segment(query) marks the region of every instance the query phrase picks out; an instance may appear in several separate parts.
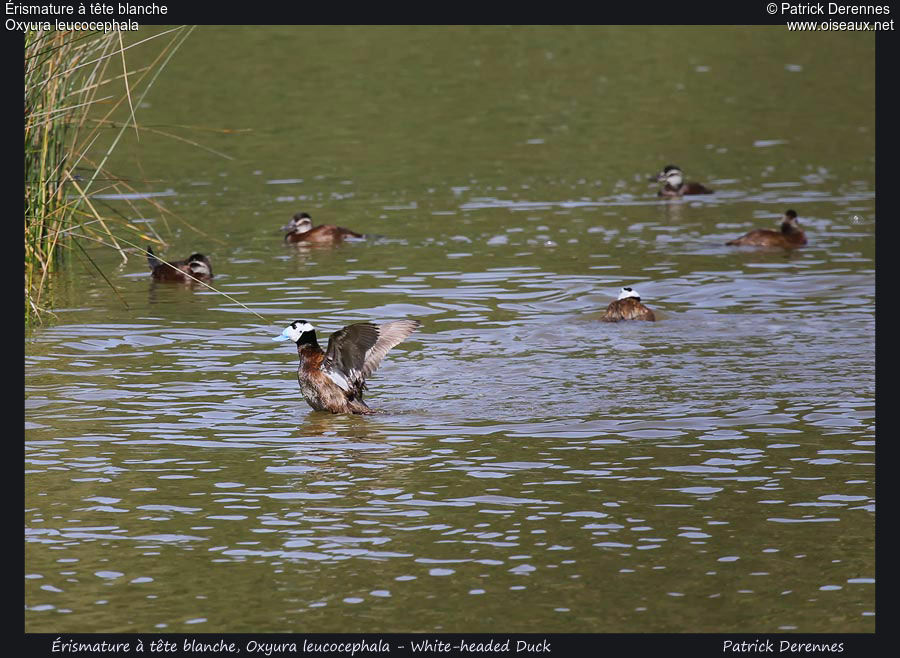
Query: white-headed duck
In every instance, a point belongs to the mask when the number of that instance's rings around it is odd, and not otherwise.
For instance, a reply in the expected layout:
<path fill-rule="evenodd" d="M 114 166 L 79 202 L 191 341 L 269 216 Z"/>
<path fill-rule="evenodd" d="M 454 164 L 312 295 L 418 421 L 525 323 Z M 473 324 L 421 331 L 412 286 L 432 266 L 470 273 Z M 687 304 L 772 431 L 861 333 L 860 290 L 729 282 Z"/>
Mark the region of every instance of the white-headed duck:
<path fill-rule="evenodd" d="M 683 172 L 678 166 L 672 165 L 668 165 L 657 175 L 657 181 L 665 183 L 664 187 L 658 191 L 658 197 L 675 198 L 687 195 L 711 194 L 713 191 L 702 184 L 695 182 L 685 181 Z"/>
<path fill-rule="evenodd" d="M 153 280 L 174 282 L 193 283 L 195 279 L 205 282 L 211 281 L 213 274 L 209 258 L 199 253 L 194 253 L 184 260 L 171 262 L 167 264 L 158 259 L 148 245 L 147 258 Z"/>
<path fill-rule="evenodd" d="M 335 244 L 343 241 L 346 237 L 363 238 L 363 235 L 343 227 L 331 225 L 320 225 L 313 227 L 310 215 L 304 211 L 294 215 L 291 221 L 281 229 L 287 231 L 284 240 L 289 243 L 302 243 Z"/>
<path fill-rule="evenodd" d="M 283 330 L 282 334 L 272 339 L 278 341 L 290 340 L 296 344 L 300 361 L 297 373 L 301 392 L 305 400 L 314 410 L 329 411 L 334 414 L 343 413 L 368 414 L 377 413 L 363 401 L 363 393 L 366 388 L 365 379 L 375 371 L 389 350 L 407 338 L 421 323 L 415 320 L 399 320 L 378 325 L 367 322 L 351 324 L 333 333 L 324 352 L 318 344 L 314 327 L 304 320 L 296 320 Z"/>
<path fill-rule="evenodd" d="M 620 292 L 617 299 L 608 305 L 605 315 L 601 319 L 601 321 L 610 322 L 616 322 L 626 320 L 632 320 L 655 321 L 655 316 L 652 310 L 641 303 L 639 293 L 631 287 L 623 287 Z"/>

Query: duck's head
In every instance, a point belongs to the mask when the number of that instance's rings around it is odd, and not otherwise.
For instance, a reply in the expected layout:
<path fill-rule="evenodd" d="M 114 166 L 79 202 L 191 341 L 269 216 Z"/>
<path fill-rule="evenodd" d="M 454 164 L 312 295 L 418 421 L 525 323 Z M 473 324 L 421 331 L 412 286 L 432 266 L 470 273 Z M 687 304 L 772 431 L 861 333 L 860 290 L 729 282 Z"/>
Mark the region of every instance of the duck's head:
<path fill-rule="evenodd" d="M 188 266 L 193 276 L 197 277 L 212 276 L 211 264 L 209 259 L 201 253 L 194 253 L 188 259 Z"/>
<path fill-rule="evenodd" d="M 658 174 L 657 179 L 660 182 L 664 182 L 674 188 L 678 188 L 682 184 L 684 177 L 682 170 L 678 167 L 674 165 L 668 165 Z"/>
<path fill-rule="evenodd" d="M 793 209 L 789 209 L 785 211 L 782 219 L 781 228 L 783 232 L 793 232 L 801 230 L 797 219 L 798 215 Z"/>
<path fill-rule="evenodd" d="M 617 298 L 618 300 L 622 300 L 628 298 L 634 298 L 638 301 L 640 301 L 640 295 L 637 291 L 630 287 L 623 287 L 620 292 Z"/>
<path fill-rule="evenodd" d="M 306 233 L 312 228 L 312 223 L 310 215 L 305 212 L 301 212 L 294 215 L 294 216 L 288 224 L 282 227 L 282 229 L 290 232 Z"/>
<path fill-rule="evenodd" d="M 315 329 L 311 324 L 304 320 L 295 320 L 289 326 L 285 327 L 281 334 L 271 339 L 274 341 L 281 341 L 290 340 L 293 342 L 298 343 L 305 338 L 311 337 L 315 340 Z"/>

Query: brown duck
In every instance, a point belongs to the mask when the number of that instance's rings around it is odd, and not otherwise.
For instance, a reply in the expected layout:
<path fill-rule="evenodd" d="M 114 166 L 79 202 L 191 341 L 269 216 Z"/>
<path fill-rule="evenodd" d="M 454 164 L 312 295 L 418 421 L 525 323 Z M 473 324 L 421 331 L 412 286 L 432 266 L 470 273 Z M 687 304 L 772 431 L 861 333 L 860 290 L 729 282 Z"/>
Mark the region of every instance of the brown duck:
<path fill-rule="evenodd" d="M 655 321 L 655 316 L 652 310 L 647 307 L 640 302 L 640 295 L 633 289 L 629 287 L 623 287 L 620 292 L 617 299 L 608 305 L 605 315 L 601 319 L 601 321 L 610 322 L 616 322 L 626 320 L 632 320 Z"/>
<path fill-rule="evenodd" d="M 192 283 L 196 280 L 207 282 L 213 278 L 213 274 L 210 261 L 207 257 L 199 253 L 195 253 L 184 260 L 171 262 L 167 264 L 158 259 L 149 245 L 147 251 L 148 264 L 151 270 L 151 277 L 156 281 L 162 281 Z"/>
<path fill-rule="evenodd" d="M 331 225 L 320 225 L 313 227 L 310 215 L 304 211 L 294 215 L 291 221 L 281 229 L 287 231 L 284 240 L 289 243 L 302 243 L 335 244 L 341 242 L 347 237 L 364 238 L 363 235 L 343 227 Z"/>
<path fill-rule="evenodd" d="M 797 221 L 797 213 L 790 209 L 783 214 L 780 231 L 768 229 L 756 229 L 739 238 L 729 241 L 725 245 L 744 246 L 758 246 L 792 248 L 799 247 L 807 244 L 807 240 L 804 232 L 800 227 Z"/>
<path fill-rule="evenodd" d="M 300 361 L 297 373 L 301 392 L 305 400 L 314 410 L 329 411 L 334 414 L 343 413 L 368 414 L 377 413 L 363 401 L 363 393 L 367 388 L 364 380 L 375 371 L 389 350 L 407 338 L 421 323 L 415 320 L 399 320 L 378 325 L 366 322 L 351 324 L 337 331 L 330 336 L 326 350 L 322 350 L 318 344 L 314 327 L 304 320 L 296 320 L 283 330 L 282 334 L 272 339 L 278 341 L 290 340 L 296 343 Z"/>
<path fill-rule="evenodd" d="M 714 192 L 700 183 L 688 181 L 684 181 L 684 175 L 681 169 L 674 165 L 668 165 L 657 175 L 657 181 L 665 183 L 664 187 L 658 191 L 658 197 L 672 198 L 690 195 L 710 194 Z"/>

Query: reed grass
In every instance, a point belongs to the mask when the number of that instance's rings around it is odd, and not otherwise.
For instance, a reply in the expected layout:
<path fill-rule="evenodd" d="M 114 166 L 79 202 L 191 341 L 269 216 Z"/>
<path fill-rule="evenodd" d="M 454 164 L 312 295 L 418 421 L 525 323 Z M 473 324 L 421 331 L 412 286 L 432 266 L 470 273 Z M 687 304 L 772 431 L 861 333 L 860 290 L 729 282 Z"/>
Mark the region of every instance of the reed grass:
<path fill-rule="evenodd" d="M 79 241 L 85 238 L 107 244 L 127 260 L 126 245 L 149 242 L 164 245 L 164 241 L 148 225 L 139 227 L 129 221 L 126 214 L 98 207 L 91 195 L 101 193 L 135 194 L 134 186 L 105 169 L 108 160 L 126 130 L 142 131 L 134 111 L 192 29 L 184 26 L 165 30 L 126 46 L 121 32 L 30 31 L 25 34 L 24 64 L 25 128 L 24 162 L 25 186 L 24 232 L 25 244 L 25 323 L 41 322 L 52 306 L 51 281 L 67 251 L 76 251 L 97 267 Z M 127 69 L 126 51 L 149 40 L 160 38 L 157 55 L 151 64 L 138 70 Z M 175 216 L 151 199 L 145 199 L 163 216 Z M 134 200 L 127 201 L 136 216 L 140 216 Z M 116 291 L 106 275 L 102 277 Z"/>

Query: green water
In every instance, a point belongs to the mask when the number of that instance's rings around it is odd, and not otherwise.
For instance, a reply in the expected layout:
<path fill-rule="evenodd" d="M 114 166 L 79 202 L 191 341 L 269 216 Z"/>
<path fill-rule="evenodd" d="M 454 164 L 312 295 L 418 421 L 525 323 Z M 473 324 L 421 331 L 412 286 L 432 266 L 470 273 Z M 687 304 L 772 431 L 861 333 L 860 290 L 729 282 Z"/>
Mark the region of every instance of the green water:
<path fill-rule="evenodd" d="M 55 284 L 57 321 L 27 334 L 25 350 L 25 625 L 27 631 L 268 631 L 873 632 L 875 627 L 874 430 L 874 38 L 861 33 L 789 33 L 783 28 L 427 28 L 197 27 L 137 111 L 138 123 L 200 144 L 127 130 L 108 167 L 176 216 L 164 216 L 145 200 L 98 196 L 98 208 L 142 223 L 166 239 L 165 256 L 177 260 L 199 250 L 211 257 L 218 291 L 151 283 L 144 258 L 84 244 L 125 300 L 76 258 Z M 424 326 L 389 355 L 369 383 L 368 401 L 383 414 L 351 418 L 313 412 L 299 396 L 293 348 L 269 340 L 293 319 L 310 320 L 323 338 L 351 321 L 418 318 Z M 370 236 L 336 248 L 304 249 L 283 244 L 279 227 L 299 210 Z M 810 245 L 792 252 L 727 248 L 723 243 L 753 228 L 775 227 L 785 208 L 796 209 Z M 649 178 L 670 162 L 717 191 L 713 195 L 663 202 Z M 635 286 L 659 322 L 610 325 L 598 320 L 621 286 Z M 156 56 L 149 44 L 128 51 L 136 68 Z"/>

